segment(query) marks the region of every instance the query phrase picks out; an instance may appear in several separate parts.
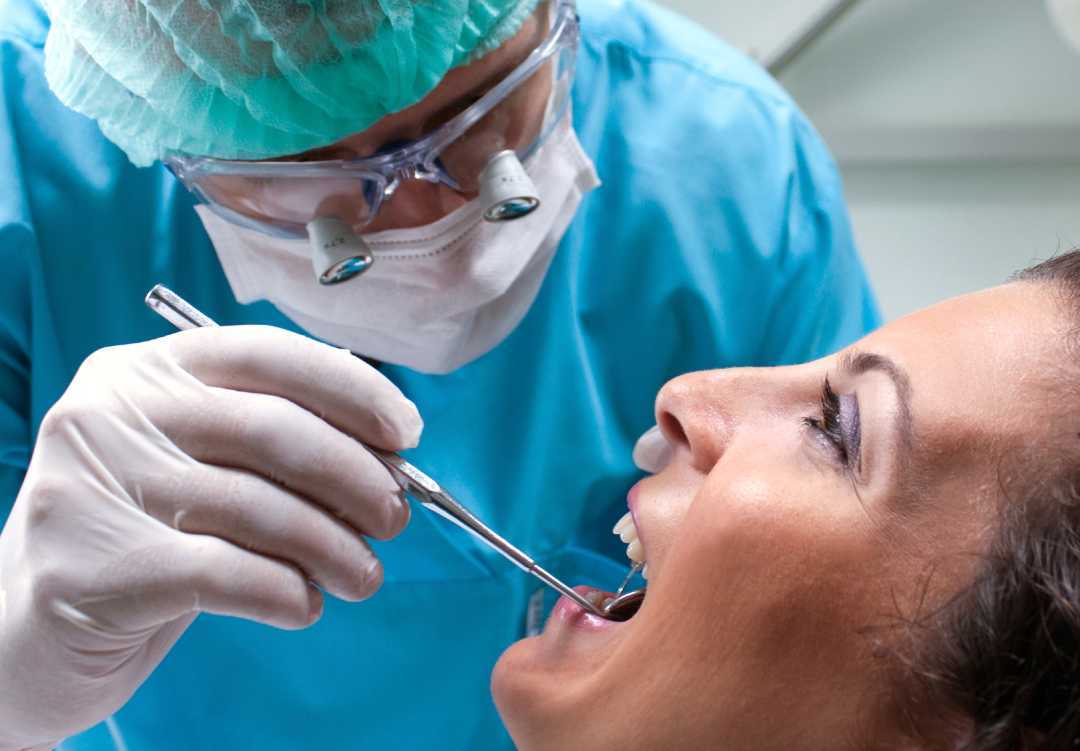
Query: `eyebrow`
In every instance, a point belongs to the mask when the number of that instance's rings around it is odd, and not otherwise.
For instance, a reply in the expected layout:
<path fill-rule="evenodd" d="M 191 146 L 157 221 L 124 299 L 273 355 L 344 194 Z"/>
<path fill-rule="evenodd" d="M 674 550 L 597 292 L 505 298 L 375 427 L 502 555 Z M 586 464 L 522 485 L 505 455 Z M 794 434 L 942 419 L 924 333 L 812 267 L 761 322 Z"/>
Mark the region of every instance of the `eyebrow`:
<path fill-rule="evenodd" d="M 905 370 L 893 360 L 884 355 L 878 353 L 854 350 L 842 354 L 839 363 L 839 370 L 850 378 L 872 371 L 884 373 L 891 380 L 898 397 L 899 407 L 897 423 L 898 431 L 905 455 L 910 455 L 913 445 L 913 422 L 911 406 L 912 396 L 911 382 Z"/>

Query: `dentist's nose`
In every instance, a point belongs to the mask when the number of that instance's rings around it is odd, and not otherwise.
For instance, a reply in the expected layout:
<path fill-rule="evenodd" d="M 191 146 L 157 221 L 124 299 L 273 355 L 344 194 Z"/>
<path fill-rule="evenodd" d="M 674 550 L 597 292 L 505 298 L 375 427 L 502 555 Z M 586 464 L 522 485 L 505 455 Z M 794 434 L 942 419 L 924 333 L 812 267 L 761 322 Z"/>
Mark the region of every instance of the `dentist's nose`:
<path fill-rule="evenodd" d="M 378 214 L 364 229 L 365 234 L 390 229 L 402 229 L 424 226 L 439 220 L 466 203 L 468 199 L 443 185 L 412 178 L 402 181 L 394 191 L 384 202 Z"/>

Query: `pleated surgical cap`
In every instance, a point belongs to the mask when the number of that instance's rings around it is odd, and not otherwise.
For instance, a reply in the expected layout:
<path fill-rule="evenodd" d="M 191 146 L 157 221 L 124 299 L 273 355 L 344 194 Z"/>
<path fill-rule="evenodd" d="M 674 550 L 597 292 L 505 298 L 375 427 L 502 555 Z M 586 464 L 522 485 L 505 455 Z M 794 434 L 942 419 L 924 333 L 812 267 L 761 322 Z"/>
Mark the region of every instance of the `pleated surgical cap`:
<path fill-rule="evenodd" d="M 261 159 L 300 152 L 335 142 L 421 100 L 453 68 L 477 58 L 514 36 L 539 0 L 45 0 L 52 23 L 45 47 L 46 77 L 53 91 L 67 106 L 98 121 L 103 133 L 141 167 L 170 154 L 199 155 L 230 159 Z"/>

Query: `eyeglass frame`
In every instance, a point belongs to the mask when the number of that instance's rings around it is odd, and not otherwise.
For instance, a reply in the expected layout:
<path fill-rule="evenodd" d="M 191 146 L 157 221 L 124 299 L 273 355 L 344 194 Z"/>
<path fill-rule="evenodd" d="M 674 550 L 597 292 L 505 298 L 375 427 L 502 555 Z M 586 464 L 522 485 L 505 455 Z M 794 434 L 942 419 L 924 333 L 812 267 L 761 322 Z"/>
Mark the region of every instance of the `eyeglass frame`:
<path fill-rule="evenodd" d="M 442 184 L 457 192 L 464 192 L 458 183 L 437 162 L 443 150 L 467 132 L 559 53 L 566 51 L 571 54 L 571 76 L 573 72 L 580 35 L 580 20 L 576 10 L 576 0 L 555 0 L 555 17 L 544 41 L 507 75 L 470 106 L 425 136 L 386 153 L 352 159 L 323 160 L 307 162 L 231 160 L 201 156 L 170 155 L 163 160 L 166 167 L 201 201 L 226 221 L 274 236 L 293 238 L 306 236 L 306 232 L 291 230 L 266 220 L 256 219 L 221 204 L 206 194 L 197 184 L 197 177 L 215 175 L 296 178 L 323 177 L 338 179 L 353 177 L 374 182 L 378 188 L 365 225 L 374 220 L 383 204 L 407 178 Z M 525 151 L 517 155 L 523 162 L 536 151 L 565 115 L 569 102 L 569 96 L 560 111 L 545 114 L 546 125 Z"/>

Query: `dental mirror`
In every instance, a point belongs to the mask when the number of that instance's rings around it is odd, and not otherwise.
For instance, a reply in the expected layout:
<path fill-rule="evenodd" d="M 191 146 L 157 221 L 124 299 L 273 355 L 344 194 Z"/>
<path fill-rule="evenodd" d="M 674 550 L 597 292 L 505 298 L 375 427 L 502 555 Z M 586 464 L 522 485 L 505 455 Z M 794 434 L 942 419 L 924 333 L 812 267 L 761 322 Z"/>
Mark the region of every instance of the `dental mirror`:
<path fill-rule="evenodd" d="M 644 563 L 635 563 L 613 596 L 602 607 L 603 617 L 609 620 L 622 622 L 628 620 L 636 614 L 645 596 L 646 588 L 639 589 L 624 593 L 626 587 L 634 576 L 643 568 Z"/>

